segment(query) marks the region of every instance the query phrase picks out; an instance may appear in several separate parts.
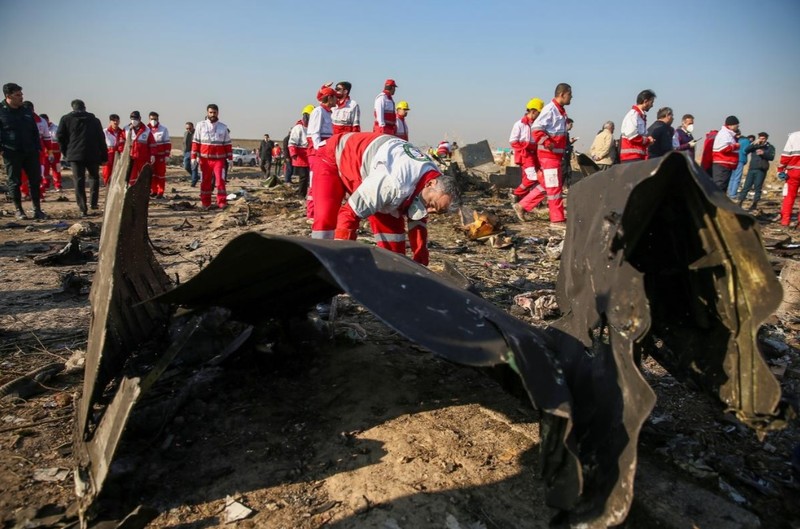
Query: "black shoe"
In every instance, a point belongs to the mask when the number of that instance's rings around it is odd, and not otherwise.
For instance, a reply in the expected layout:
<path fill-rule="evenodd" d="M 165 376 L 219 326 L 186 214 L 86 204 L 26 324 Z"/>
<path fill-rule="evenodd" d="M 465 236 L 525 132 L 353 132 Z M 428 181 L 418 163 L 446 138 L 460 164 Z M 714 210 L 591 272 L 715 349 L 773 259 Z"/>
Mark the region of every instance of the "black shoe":
<path fill-rule="evenodd" d="M 15 215 L 15 218 L 18 220 L 26 220 L 29 218 L 28 217 L 23 210 L 18 210 Z"/>
<path fill-rule="evenodd" d="M 152 193 L 148 196 L 150 196 L 150 198 L 154 198 L 158 195 L 156 193 Z"/>
<path fill-rule="evenodd" d="M 37 220 L 44 220 L 48 218 L 46 214 L 43 211 L 39 210 L 35 210 L 33 214 L 33 218 Z"/>
<path fill-rule="evenodd" d="M 748 209 L 748 211 L 755 211 L 757 208 L 757 202 L 753 202 Z"/>

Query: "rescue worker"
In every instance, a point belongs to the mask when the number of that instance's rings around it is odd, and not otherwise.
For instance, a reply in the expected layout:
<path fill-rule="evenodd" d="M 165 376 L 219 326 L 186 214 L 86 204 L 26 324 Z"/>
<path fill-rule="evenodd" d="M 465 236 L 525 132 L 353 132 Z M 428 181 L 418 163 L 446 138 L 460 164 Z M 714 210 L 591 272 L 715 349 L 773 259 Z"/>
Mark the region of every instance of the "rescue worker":
<path fill-rule="evenodd" d="M 350 132 L 360 132 L 360 108 L 357 102 L 350 97 L 352 86 L 351 82 L 343 81 L 336 84 L 335 89 L 337 96 L 337 104 L 332 110 L 333 134 L 339 134 Z"/>
<path fill-rule="evenodd" d="M 800 130 L 790 134 L 781 155 L 778 165 L 778 178 L 785 181 L 784 190 L 784 198 L 782 203 L 780 223 L 784 226 L 789 226 L 791 216 L 795 201 L 797 197 L 800 186 Z"/>
<path fill-rule="evenodd" d="M 318 153 L 315 187 L 317 194 L 317 209 L 312 228 L 312 238 L 355 240 L 360 219 L 369 218 L 377 246 L 401 254 L 406 253 L 406 219 L 408 219 L 407 236 L 411 247 L 413 260 L 423 265 L 428 265 L 426 217 L 429 213 L 445 213 L 457 199 L 458 191 L 453 177 L 443 175 L 434 162 L 413 145 L 394 136 L 374 133 L 351 133 L 333 136 Z M 341 204 L 347 192 L 350 196 L 346 203 Z"/>
<path fill-rule="evenodd" d="M 544 187 L 543 179 L 541 175 L 541 168 L 537 156 L 537 146 L 533 140 L 531 127 L 544 106 L 544 102 L 538 98 L 531 98 L 526 105 L 526 111 L 522 118 L 513 124 L 509 140 L 514 156 L 514 161 L 521 169 L 521 181 L 518 187 L 512 191 L 516 200 L 520 200 L 527 196 L 533 187 L 540 183 Z M 525 207 L 516 204 L 512 206 L 519 219 L 525 221 L 524 212 L 532 209 L 544 198 L 545 194 L 539 194 L 536 203 L 526 203 Z"/>
<path fill-rule="evenodd" d="M 529 193 L 529 203 L 538 203 L 540 194 L 546 194 L 551 224 L 562 228 L 566 220 L 562 193 L 563 185 L 562 160 L 567 146 L 567 115 L 564 107 L 570 104 L 572 99 L 572 93 L 571 86 L 566 83 L 559 83 L 555 90 L 555 97 L 544 106 L 532 125 L 532 133 L 537 146 L 537 156 L 541 167 L 544 190 L 541 185 Z"/>
<path fill-rule="evenodd" d="M 48 187 L 44 176 L 46 165 L 53 159 L 52 150 L 55 139 L 51 136 L 47 122 L 38 115 L 35 111 L 34 104 L 30 101 L 24 101 L 22 106 L 32 113 L 39 135 L 41 143 L 41 149 L 39 152 L 39 172 L 38 176 L 40 197 L 43 201 L 45 191 Z M 29 196 L 29 186 L 27 173 L 23 170 L 21 190 L 26 200 Z"/>
<path fill-rule="evenodd" d="M 131 145 L 129 153 L 131 162 L 126 175 L 126 180 L 130 186 L 134 185 L 142 168 L 149 163 L 153 165 L 155 161 L 156 147 L 155 140 L 152 135 L 149 128 L 141 121 L 141 113 L 136 110 L 131 112 L 130 117 L 130 124 L 126 128 L 126 139 L 128 136 Z"/>
<path fill-rule="evenodd" d="M 207 210 L 211 208 L 211 199 L 214 185 L 217 190 L 217 206 L 223 210 L 227 205 L 227 193 L 226 188 L 227 174 L 233 159 L 232 143 L 228 127 L 218 119 L 219 111 L 218 106 L 214 103 L 207 105 L 207 116 L 205 120 L 197 123 L 192 143 L 191 163 L 193 168 L 200 167 L 201 178 L 200 195 L 202 207 Z"/>
<path fill-rule="evenodd" d="M 711 129 L 704 137 L 703 148 L 701 155 L 701 166 L 706 172 L 710 178 L 712 173 L 713 153 L 713 146 L 715 138 L 719 131 L 715 129 Z"/>
<path fill-rule="evenodd" d="M 311 113 L 308 119 L 307 130 L 309 185 L 307 199 L 307 219 L 313 219 L 314 213 L 313 183 L 315 166 L 316 151 L 324 146 L 326 142 L 333 134 L 332 109 L 336 106 L 338 98 L 337 93 L 331 87 L 332 83 L 328 83 L 320 88 L 317 94 L 317 99 L 320 103 Z"/>
<path fill-rule="evenodd" d="M 655 140 L 647 134 L 646 112 L 653 107 L 656 96 L 652 90 L 647 89 L 640 92 L 637 96 L 636 104 L 628 112 L 623 119 L 621 126 L 620 163 L 625 163 L 647 159 L 647 147 Z"/>
<path fill-rule="evenodd" d="M 379 132 L 387 134 L 396 134 L 396 110 L 394 101 L 392 97 L 395 93 L 397 87 L 396 82 L 392 79 L 387 79 L 384 84 L 384 90 L 376 97 L 373 110 L 374 116 L 373 132 Z"/>
<path fill-rule="evenodd" d="M 409 141 L 409 130 L 405 119 L 410 109 L 408 103 L 405 101 L 400 101 L 396 106 L 396 136 L 406 141 Z"/>
<path fill-rule="evenodd" d="M 731 176 L 733 172 L 737 167 L 739 163 L 739 150 L 740 146 L 738 142 L 739 130 L 739 120 L 734 116 L 728 116 L 725 121 L 724 126 L 720 129 L 715 138 L 713 143 L 712 166 L 711 178 L 717 188 L 724 192 L 727 192 Z"/>
<path fill-rule="evenodd" d="M 153 174 L 151 182 L 151 197 L 163 200 L 166 182 L 166 165 L 171 153 L 171 144 L 168 129 L 159 123 L 159 114 L 152 110 L 149 114 L 149 122 L 148 127 L 156 143 L 155 162 L 153 165 Z"/>
<path fill-rule="evenodd" d="M 448 141 L 444 140 L 438 144 L 436 151 L 437 156 L 442 159 L 449 159 L 451 155 L 452 151 L 451 145 Z"/>
<path fill-rule="evenodd" d="M 308 120 L 310 115 L 314 110 L 314 106 L 309 104 L 304 107 L 301 112 L 301 119 L 296 122 L 289 135 L 288 148 L 290 158 L 289 162 L 292 166 L 292 174 L 297 176 L 299 186 L 298 191 L 298 195 L 303 198 L 307 197 L 309 186 L 309 169 L 308 152 L 307 129 Z"/>
<path fill-rule="evenodd" d="M 62 192 L 61 157 L 60 147 L 56 139 L 58 126 L 50 120 L 48 114 L 41 114 L 40 116 L 47 124 L 51 139 L 54 139 L 51 143 L 51 155 L 45 163 L 41 187 L 43 187 L 45 190 L 49 188 L 51 179 L 56 192 Z"/>
<path fill-rule="evenodd" d="M 117 152 L 121 154 L 124 150 L 125 144 L 125 130 L 119 127 L 120 118 L 116 113 L 109 116 L 109 125 L 104 131 L 105 140 L 107 152 L 107 162 L 103 166 L 102 173 L 102 177 L 105 185 L 108 186 L 112 174 Z"/>

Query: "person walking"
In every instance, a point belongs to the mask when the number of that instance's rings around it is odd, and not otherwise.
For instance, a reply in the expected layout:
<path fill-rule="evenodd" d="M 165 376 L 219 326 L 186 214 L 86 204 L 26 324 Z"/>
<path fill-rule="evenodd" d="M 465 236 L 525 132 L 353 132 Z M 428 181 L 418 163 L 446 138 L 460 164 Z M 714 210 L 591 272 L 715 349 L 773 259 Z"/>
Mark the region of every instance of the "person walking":
<path fill-rule="evenodd" d="M 93 114 L 86 111 L 85 103 L 81 99 L 76 99 L 71 102 L 72 111 L 61 118 L 57 131 L 57 139 L 64 158 L 70 162 L 75 183 L 75 198 L 81 217 L 88 217 L 88 212 L 86 194 L 86 175 L 88 171 L 90 193 L 89 198 L 89 205 L 93 211 L 98 209 L 99 191 L 99 165 L 107 163 L 107 149 L 102 125 L 99 119 Z"/>
<path fill-rule="evenodd" d="M 275 142 L 271 140 L 269 134 L 265 134 L 259 145 L 258 155 L 260 160 L 259 166 L 265 177 L 269 177 L 271 172 L 272 159 L 273 157 L 272 152 L 275 145 Z"/>
<path fill-rule="evenodd" d="M 556 86 L 554 98 L 546 104 L 532 126 L 533 137 L 537 144 L 537 156 L 542 169 L 543 176 L 544 190 L 537 188 L 530 192 L 531 201 L 537 200 L 537 194 L 546 193 L 551 225 L 561 228 L 565 225 L 566 219 L 563 197 L 563 183 L 562 162 L 567 145 L 567 115 L 565 107 L 570 104 L 573 96 L 571 86 L 566 83 L 560 83 Z"/>
<path fill-rule="evenodd" d="M 51 121 L 47 114 L 41 114 L 40 117 L 46 122 L 52 140 L 51 145 L 51 154 L 46 160 L 43 173 L 42 186 L 45 190 L 49 188 L 51 179 L 55 190 L 60 193 L 62 192 L 61 155 L 60 147 L 57 141 L 57 125 Z"/>
<path fill-rule="evenodd" d="M 109 126 L 104 131 L 104 136 L 107 154 L 107 162 L 103 165 L 102 176 L 105 186 L 109 185 L 110 178 L 113 173 L 113 168 L 115 164 L 115 158 L 117 153 L 121 154 L 124 150 L 125 144 L 125 130 L 119 127 L 120 117 L 116 114 L 109 115 Z"/>
<path fill-rule="evenodd" d="M 640 92 L 637 96 L 636 103 L 625 116 L 621 124 L 620 163 L 627 163 L 647 159 L 647 147 L 653 142 L 653 138 L 647 135 L 646 113 L 653 107 L 656 95 L 652 90 L 647 89 Z"/>
<path fill-rule="evenodd" d="M 151 181 L 151 198 L 163 199 L 166 185 L 166 172 L 167 162 L 171 154 L 171 143 L 168 130 L 159 120 L 159 114 L 152 110 L 149 114 L 149 120 L 148 127 L 155 142 L 155 161 L 153 165 L 153 175 Z"/>
<path fill-rule="evenodd" d="M 725 121 L 724 125 L 719 131 L 714 139 L 712 157 L 712 180 L 719 190 L 723 192 L 727 192 L 732 173 L 736 168 L 739 162 L 739 144 L 737 140 L 739 136 L 739 120 L 734 116 L 728 116 Z"/>
<path fill-rule="evenodd" d="M 298 195 L 303 198 L 307 198 L 309 186 L 309 169 L 308 152 L 307 127 L 309 116 L 314 110 L 314 105 L 306 105 L 301 112 L 301 117 L 296 123 L 290 132 L 288 144 L 288 148 L 293 174 L 297 176 L 299 186 L 298 191 Z"/>
<path fill-rule="evenodd" d="M 373 131 L 392 135 L 396 134 L 396 110 L 393 95 L 395 94 L 397 86 L 394 79 L 385 79 L 383 91 L 378 94 L 375 100 L 373 111 L 374 116 Z"/>
<path fill-rule="evenodd" d="M 227 208 L 227 193 L 226 188 L 227 174 L 233 159 L 232 144 L 228 127 L 219 120 L 219 109 L 217 105 L 212 103 L 207 105 L 207 116 L 205 120 L 197 123 L 192 143 L 191 162 L 194 168 L 200 167 L 201 180 L 200 195 L 202 207 L 207 210 L 211 208 L 211 201 L 214 187 L 216 187 L 217 195 L 216 204 L 221 209 Z"/>
<path fill-rule="evenodd" d="M 515 164 L 519 166 L 521 171 L 521 182 L 513 191 L 514 199 L 523 200 L 538 183 L 543 189 L 544 185 L 541 169 L 537 155 L 537 146 L 534 140 L 531 127 L 544 106 L 544 102 L 538 98 L 533 98 L 528 101 L 524 116 L 513 124 L 509 138 L 509 142 L 513 152 Z M 544 199 L 545 194 L 538 194 L 536 201 L 528 201 L 524 204 L 519 203 L 511 205 L 520 220 L 525 221 L 525 213 L 530 211 Z"/>
<path fill-rule="evenodd" d="M 352 83 L 345 81 L 341 81 L 335 85 L 335 89 L 337 96 L 337 104 L 332 110 L 333 134 L 340 134 L 348 132 L 360 132 L 360 108 L 357 102 L 350 97 L 350 93 L 352 88 Z"/>
<path fill-rule="evenodd" d="M 16 218 L 20 220 L 28 218 L 23 208 L 21 188 L 23 171 L 30 176 L 30 194 L 34 210 L 33 215 L 34 219 L 45 219 L 46 216 L 41 209 L 40 198 L 40 153 L 42 149 L 42 141 L 31 111 L 23 107 L 24 97 L 21 86 L 12 82 L 3 85 L 3 99 L 0 103 L 0 149 L 3 159 L 11 198 L 16 210 Z"/>
<path fill-rule="evenodd" d="M 747 148 L 757 139 L 752 135 L 745 136 L 738 135 L 739 153 L 739 161 L 736 167 L 732 172 L 730 181 L 728 185 L 727 193 L 729 198 L 733 200 L 737 198 L 739 193 L 739 187 L 742 180 L 744 166 L 747 162 L 748 155 Z"/>
<path fill-rule="evenodd" d="M 199 180 L 199 176 L 197 167 L 193 167 L 191 163 L 191 149 L 195 128 L 193 123 L 188 120 L 185 124 L 185 131 L 183 137 L 183 164 L 184 168 L 190 176 L 190 186 L 194 188 Z"/>
<path fill-rule="evenodd" d="M 800 131 L 796 131 L 790 134 L 784 147 L 778 165 L 778 178 L 785 181 L 784 190 L 784 198 L 782 203 L 780 223 L 784 226 L 789 226 L 794 205 L 800 186 Z"/>
<path fill-rule="evenodd" d="M 767 141 L 769 136 L 766 132 L 760 132 L 756 140 L 749 145 L 746 150 L 746 154 L 750 154 L 750 161 L 747 176 L 738 197 L 738 203 L 741 208 L 751 188 L 754 189 L 754 193 L 752 203 L 748 209 L 751 211 L 756 210 L 761 196 L 762 189 L 770 163 L 775 158 L 775 147 Z"/>
<path fill-rule="evenodd" d="M 612 151 L 614 146 L 614 141 L 613 134 L 615 129 L 615 125 L 613 121 L 608 121 L 604 123 L 602 128 L 596 136 L 590 147 L 590 155 L 592 160 L 597 164 L 601 171 L 609 169 L 613 163 Z"/>

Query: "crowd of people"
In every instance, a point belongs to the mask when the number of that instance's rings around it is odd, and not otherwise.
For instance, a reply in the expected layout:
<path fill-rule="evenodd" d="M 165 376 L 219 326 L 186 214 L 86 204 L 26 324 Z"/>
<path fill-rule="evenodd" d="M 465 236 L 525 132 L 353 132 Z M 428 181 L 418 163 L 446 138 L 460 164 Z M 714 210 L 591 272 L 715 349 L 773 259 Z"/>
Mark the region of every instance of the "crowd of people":
<path fill-rule="evenodd" d="M 306 210 L 314 239 L 355 239 L 359 219 L 368 218 L 378 246 L 403 254 L 409 246 L 413 260 L 428 264 L 426 220 L 429 214 L 449 211 L 459 198 L 454 178 L 443 174 L 438 163 L 449 158 L 456 146 L 445 140 L 425 154 L 409 142 L 408 101 L 394 101 L 398 84 L 387 78 L 374 101 L 372 132 L 362 132 L 360 106 L 351 96 L 351 82 L 327 83 L 316 92 L 317 104 L 305 106 L 281 144 L 265 134 L 255 154 L 269 186 L 276 185 L 281 172 L 285 184 L 297 180 L 297 192 L 306 199 Z M 46 218 L 40 199 L 50 186 L 61 191 L 61 158 L 72 164 L 76 203 L 82 217 L 98 209 L 99 167 L 105 184 L 109 184 L 115 162 L 129 143 L 130 164 L 124 180 L 132 186 L 145 165 L 152 167 L 151 197 L 158 199 L 164 196 L 166 169 L 172 146 L 168 129 L 159 122 L 159 112 L 151 111 L 145 124 L 139 111 L 131 111 L 128 125 L 121 127 L 119 115 L 111 114 L 106 129 L 81 100 L 71 101 L 72 110 L 55 125 L 46 114 L 37 115 L 17 83 L 3 85 L 4 100 L 0 104 L 0 142 L 8 180 L 8 189 L 18 219 L 29 218 L 22 205 L 25 198 L 31 199 L 34 219 Z M 515 213 L 523 222 L 539 204 L 546 203 L 550 224 L 563 228 L 566 218 L 563 188 L 576 138 L 569 138 L 573 122 L 565 110 L 572 100 L 572 86 L 560 82 L 551 100 L 529 99 L 523 117 L 513 124 L 510 139 L 515 161 L 521 168 L 521 182 L 513 192 Z M 593 141 L 589 154 L 600 170 L 664 155 L 675 149 L 695 158 L 694 116 L 685 113 L 676 129 L 672 108 L 663 107 L 657 110 L 655 122 L 647 126 L 647 114 L 654 106 L 656 95 L 652 90 L 642 90 L 621 122 L 620 138 L 615 140 L 615 122 L 607 120 Z M 751 210 L 757 207 L 768 168 L 776 153 L 766 132 L 744 138 L 736 116 L 728 116 L 723 126 L 705 135 L 701 164 L 717 187 L 742 206 L 752 189 Z M 219 120 L 219 106 L 209 103 L 203 122 L 186 122 L 183 140 L 184 164 L 193 188 L 199 183 L 202 208 L 227 207 L 226 179 L 233 159 L 230 129 Z M 778 177 L 786 181 L 780 223 L 788 226 L 800 183 L 800 131 L 790 135 L 778 164 Z M 86 195 L 86 175 L 90 181 L 88 202 Z M 742 173 L 749 157 L 748 173 Z M 216 189 L 216 205 L 211 203 Z"/>

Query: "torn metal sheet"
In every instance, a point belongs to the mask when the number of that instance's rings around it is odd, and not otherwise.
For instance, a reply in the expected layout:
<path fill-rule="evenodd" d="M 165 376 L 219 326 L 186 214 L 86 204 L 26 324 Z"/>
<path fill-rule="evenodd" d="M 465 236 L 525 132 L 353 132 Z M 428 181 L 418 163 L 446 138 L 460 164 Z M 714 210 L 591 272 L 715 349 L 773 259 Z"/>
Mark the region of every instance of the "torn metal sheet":
<path fill-rule="evenodd" d="M 548 503 L 562 511 L 556 522 L 596 529 L 623 522 L 632 501 L 638 434 L 656 398 L 636 367 L 640 355 L 649 351 L 677 376 L 691 376 L 716 393 L 748 424 L 761 430 L 781 425 L 779 387 L 755 349 L 755 329 L 780 301 L 780 289 L 764 255 L 754 221 L 726 200 L 686 156 L 674 154 L 661 159 L 618 167 L 589 177 L 570 190 L 570 214 L 557 291 L 564 317 L 546 330 L 536 329 L 402 256 L 352 241 L 328 241 L 247 233 L 231 241 L 208 266 L 189 281 L 155 300 L 194 307 L 217 306 L 230 308 L 243 322 L 253 317 L 285 316 L 292 308 L 299 314 L 337 293 L 345 292 L 403 336 L 454 362 L 477 366 L 508 364 L 519 376 L 534 406 L 542 410 L 542 463 Z M 111 443 L 117 442 L 138 393 L 130 393 L 117 409 L 106 412 L 117 424 Z M 99 371 L 119 377 L 121 368 L 94 360 L 86 379 L 97 377 Z M 86 391 L 89 408 L 100 397 L 96 392 Z M 650 346 L 659 337 L 664 347 Z"/>

